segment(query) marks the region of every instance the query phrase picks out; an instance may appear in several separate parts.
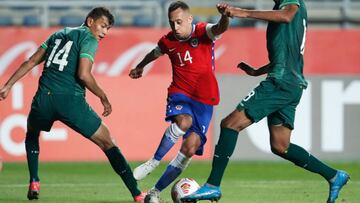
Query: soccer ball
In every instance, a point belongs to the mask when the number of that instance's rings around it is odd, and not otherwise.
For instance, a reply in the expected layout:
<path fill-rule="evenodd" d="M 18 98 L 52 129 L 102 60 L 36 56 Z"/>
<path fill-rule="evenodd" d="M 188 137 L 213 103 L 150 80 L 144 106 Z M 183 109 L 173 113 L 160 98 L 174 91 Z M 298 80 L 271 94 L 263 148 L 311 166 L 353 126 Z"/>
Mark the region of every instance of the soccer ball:
<path fill-rule="evenodd" d="M 188 178 L 183 178 L 179 180 L 172 186 L 171 193 L 172 199 L 174 203 L 182 203 L 180 199 L 186 196 L 191 194 L 201 187 L 199 185 L 194 179 Z"/>

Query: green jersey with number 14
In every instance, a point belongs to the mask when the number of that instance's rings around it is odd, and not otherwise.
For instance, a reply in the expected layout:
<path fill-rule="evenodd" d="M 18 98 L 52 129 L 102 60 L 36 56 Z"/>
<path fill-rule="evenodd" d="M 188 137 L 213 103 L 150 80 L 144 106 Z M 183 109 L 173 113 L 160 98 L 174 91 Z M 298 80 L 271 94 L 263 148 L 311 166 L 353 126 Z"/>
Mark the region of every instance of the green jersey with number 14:
<path fill-rule="evenodd" d="M 85 95 L 85 88 L 78 78 L 79 58 L 88 58 L 93 62 L 96 51 L 99 43 L 90 31 L 88 27 L 84 26 L 79 27 L 71 28 L 65 28 L 51 35 L 41 46 L 42 48 L 46 50 L 44 68 L 42 75 L 39 81 L 39 87 L 38 91 L 41 93 L 64 94 Z"/>
<path fill-rule="evenodd" d="M 298 85 L 302 86 L 306 89 L 307 83 L 303 75 L 303 70 L 304 62 L 303 58 L 306 38 L 307 18 L 307 12 L 303 0 L 281 0 L 274 5 L 274 10 L 278 10 L 282 9 L 286 6 L 292 4 L 296 5 L 299 7 L 295 15 L 290 23 L 269 22 L 267 30 L 267 47 L 269 55 L 270 65 L 271 65 L 268 77 L 277 79 L 284 83 Z"/>

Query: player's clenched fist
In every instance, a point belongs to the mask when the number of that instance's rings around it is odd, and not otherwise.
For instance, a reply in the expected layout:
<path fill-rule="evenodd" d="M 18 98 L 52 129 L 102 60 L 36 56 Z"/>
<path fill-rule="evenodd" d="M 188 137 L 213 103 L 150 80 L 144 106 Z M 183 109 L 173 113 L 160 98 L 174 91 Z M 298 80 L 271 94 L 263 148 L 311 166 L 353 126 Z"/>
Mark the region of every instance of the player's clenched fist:
<path fill-rule="evenodd" d="M 0 101 L 5 99 L 7 96 L 9 92 L 10 88 L 7 88 L 5 85 L 4 87 L 0 89 Z"/>
<path fill-rule="evenodd" d="M 230 6 L 226 3 L 220 3 L 216 5 L 217 9 L 220 14 L 228 16 L 227 15 L 225 12 L 226 12 L 226 8 Z"/>
<path fill-rule="evenodd" d="M 144 68 L 135 68 L 131 70 L 129 74 L 129 75 L 132 79 L 136 79 L 142 77 L 143 69 Z"/>

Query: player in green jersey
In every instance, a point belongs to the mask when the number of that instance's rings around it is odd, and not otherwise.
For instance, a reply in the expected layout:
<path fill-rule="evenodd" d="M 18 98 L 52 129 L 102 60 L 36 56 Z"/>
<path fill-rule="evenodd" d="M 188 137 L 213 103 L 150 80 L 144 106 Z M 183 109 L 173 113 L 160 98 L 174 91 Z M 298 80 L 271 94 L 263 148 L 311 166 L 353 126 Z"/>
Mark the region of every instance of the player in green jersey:
<path fill-rule="evenodd" d="M 270 63 L 258 69 L 255 69 L 243 62 L 237 66 L 243 70 L 248 74 L 254 76 L 261 75 L 267 73 L 267 78 L 263 81 L 241 101 L 234 111 L 222 120 L 220 137 L 215 149 L 213 160 L 211 173 L 206 184 L 190 196 L 183 198 L 184 201 L 205 200 L 217 200 L 221 198 L 220 183 L 222 178 L 230 157 L 233 153 L 237 141 L 238 133 L 253 123 L 267 117 L 270 136 L 271 149 L 273 153 L 309 171 L 320 174 L 327 180 L 330 186 L 329 196 L 327 202 L 330 203 L 335 202 L 339 192 L 349 179 L 349 175 L 346 172 L 334 169 L 321 162 L 301 147 L 290 142 L 291 133 L 294 127 L 294 123 L 295 111 L 303 92 L 307 85 L 303 75 L 303 57 L 305 45 L 307 22 L 307 14 L 305 5 L 303 0 L 275 0 L 275 5 L 272 11 L 249 10 L 232 7 L 227 8 L 226 12 L 229 17 L 252 18 L 268 21 L 267 34 L 266 32 L 268 54 Z"/>
<path fill-rule="evenodd" d="M 21 65 L 0 90 L 0 101 L 6 98 L 12 86 L 28 72 L 37 65 L 44 61 L 44 69 L 40 78 L 37 92 L 33 99 L 30 112 L 28 117 L 27 130 L 25 142 L 30 179 L 28 198 L 30 200 L 39 198 L 40 182 L 38 174 L 39 140 L 40 131 L 50 131 L 54 121 L 59 120 L 97 145 L 102 149 L 108 158 L 114 170 L 122 179 L 136 202 L 143 201 L 145 194 L 139 190 L 130 167 L 118 148 L 113 141 L 107 128 L 100 118 L 92 109 L 85 100 L 85 87 L 99 98 L 104 108 L 102 115 L 107 116 L 111 114 L 112 108 L 110 103 L 104 91 L 100 87 L 91 73 L 91 71 L 99 41 L 106 36 L 114 22 L 114 17 L 107 8 L 101 7 L 97 7 L 90 11 L 83 26 L 71 28 L 65 28 L 51 35 L 28 60 L 21 64 Z"/>

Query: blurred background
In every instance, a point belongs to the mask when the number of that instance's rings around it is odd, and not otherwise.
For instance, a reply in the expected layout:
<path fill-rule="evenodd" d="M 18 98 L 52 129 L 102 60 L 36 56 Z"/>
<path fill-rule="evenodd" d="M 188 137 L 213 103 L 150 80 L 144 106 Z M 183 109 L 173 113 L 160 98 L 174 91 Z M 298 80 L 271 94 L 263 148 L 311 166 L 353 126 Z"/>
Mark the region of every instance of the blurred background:
<path fill-rule="evenodd" d="M 40 27 L 45 28 L 56 26 L 77 26 L 83 22 L 84 18 L 91 8 L 95 6 L 107 6 L 116 16 L 115 26 L 146 27 L 165 27 L 168 25 L 167 16 L 167 8 L 171 1 L 167 0 L 109 0 L 105 1 L 85 0 L 79 0 L 75 1 L 67 0 L 62 1 L 54 0 L 28 0 L 24 1 L 12 0 L 0 0 L 0 26 Z M 360 0 L 306 0 L 308 11 L 309 23 L 310 27 L 352 28 L 360 26 Z M 187 1 L 191 7 L 195 21 L 199 21 L 216 22 L 219 17 L 214 5 L 220 1 L 206 0 L 198 0 L 196 1 Z M 273 6 L 273 1 L 269 0 L 235 0 L 231 1 L 224 1 L 233 5 L 251 9 L 271 9 Z M 231 27 L 255 27 L 264 26 L 264 23 L 253 20 L 246 20 L 234 19 L 231 23 Z"/>
<path fill-rule="evenodd" d="M 2 85 L 17 68 L 25 60 L 54 32 L 66 26 L 78 26 L 82 24 L 88 12 L 95 6 L 107 6 L 115 15 L 115 24 L 106 38 L 100 43 L 93 70 L 95 76 L 108 94 L 114 110 L 111 116 L 103 118 L 124 154 L 130 160 L 145 160 L 151 157 L 164 131 L 168 124 L 164 121 L 167 88 L 171 80 L 171 67 L 167 55 L 148 65 L 144 77 L 139 80 L 132 80 L 127 76 L 129 72 L 147 52 L 154 48 L 160 38 L 169 31 L 167 9 L 171 1 L 163 0 L 109 0 L 105 1 L 87 0 L 72 1 L 68 0 L 29 0 L 25 1 L 9 0 L 0 0 L 0 85 Z M 294 135 L 291 140 L 319 157 L 328 160 L 360 160 L 360 124 L 360 0 L 307 0 L 306 3 L 309 17 L 305 54 L 305 74 L 310 83 L 309 88 L 305 91 L 297 112 Z M 265 36 L 266 22 L 233 18 L 230 23 L 230 28 L 216 43 L 215 49 L 216 61 L 216 71 L 221 93 L 221 102 L 215 109 L 211 127 L 208 133 L 208 142 L 204 156 L 196 158 L 210 160 L 219 132 L 219 126 L 221 119 L 233 110 L 236 106 L 262 78 L 253 78 L 245 75 L 235 67 L 241 61 L 245 61 L 257 67 L 268 63 Z M 38 79 L 42 70 L 41 64 L 14 86 L 8 98 L 0 103 L 0 156 L 7 162 L 26 161 L 24 143 L 26 121 L 32 98 L 36 91 Z M 55 123 L 51 132 L 41 134 L 41 161 L 96 161 L 107 159 L 97 147 L 60 123 Z M 232 158 L 238 160 L 273 160 L 278 158 L 271 154 L 265 119 L 241 133 L 235 153 Z M 202 21 L 216 23 L 219 18 L 215 5 L 220 1 L 204 0 L 186 1 L 190 6 L 195 22 Z M 239 0 L 225 2 L 239 7 L 251 9 L 272 9 L 274 3 L 270 0 Z M 87 98 L 96 111 L 101 115 L 102 107 L 98 99 L 89 93 Z M 178 150 L 178 145 L 165 157 L 170 160 Z"/>

